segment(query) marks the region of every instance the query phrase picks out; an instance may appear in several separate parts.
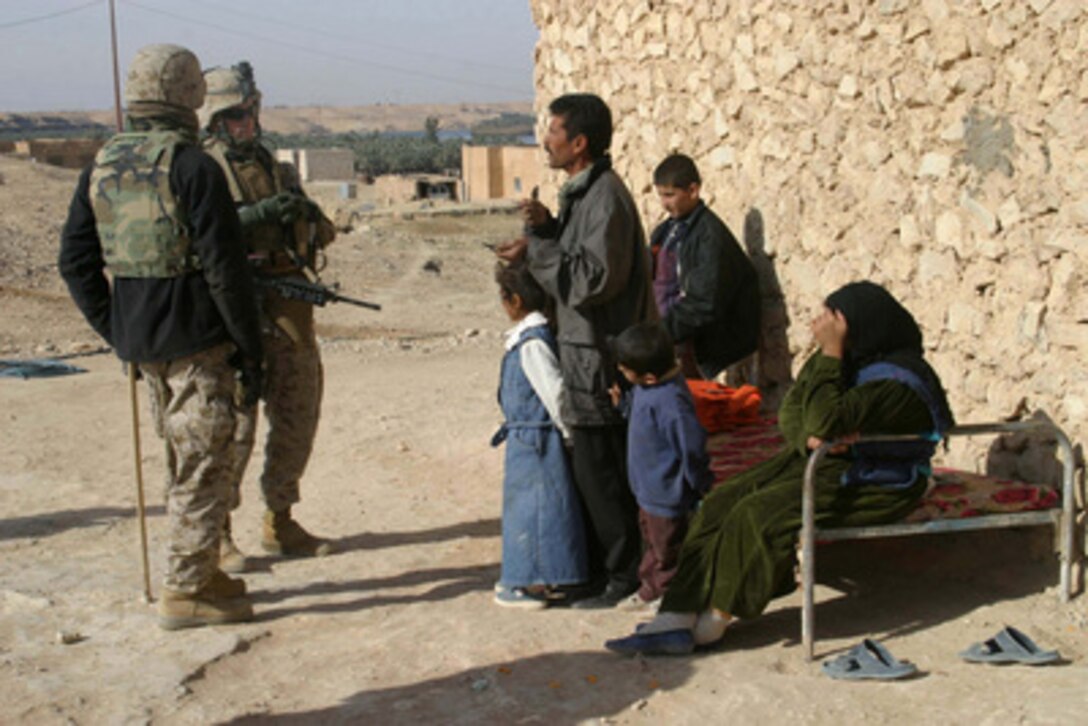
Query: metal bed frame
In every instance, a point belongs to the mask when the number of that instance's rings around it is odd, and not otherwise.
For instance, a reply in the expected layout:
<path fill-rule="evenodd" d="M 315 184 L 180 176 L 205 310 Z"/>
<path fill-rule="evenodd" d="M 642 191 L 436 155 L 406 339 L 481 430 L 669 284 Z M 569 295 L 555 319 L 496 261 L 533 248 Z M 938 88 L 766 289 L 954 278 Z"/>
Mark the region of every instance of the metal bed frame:
<path fill-rule="evenodd" d="M 863 527 L 845 527 L 818 529 L 815 525 L 814 497 L 816 469 L 821 460 L 837 442 L 825 442 L 810 454 L 804 476 L 802 500 L 801 557 L 802 613 L 802 643 L 806 659 L 810 661 L 814 658 L 815 620 L 814 608 L 815 541 L 831 541 L 1028 526 L 1049 525 L 1055 527 L 1060 545 L 1060 581 L 1059 594 L 1062 602 L 1067 602 L 1071 594 L 1071 578 L 1074 547 L 1074 521 L 1076 510 L 1074 491 L 1074 459 L 1072 446 L 1066 434 L 1056 425 L 1048 421 L 968 424 L 952 427 L 945 437 L 1047 430 L 1055 435 L 1062 452 L 1063 464 L 1063 482 L 1060 508 L 1010 513 L 981 514 L 972 517 L 911 523 L 896 523 Z M 906 435 L 862 436 L 861 442 L 923 440 L 924 436 Z"/>

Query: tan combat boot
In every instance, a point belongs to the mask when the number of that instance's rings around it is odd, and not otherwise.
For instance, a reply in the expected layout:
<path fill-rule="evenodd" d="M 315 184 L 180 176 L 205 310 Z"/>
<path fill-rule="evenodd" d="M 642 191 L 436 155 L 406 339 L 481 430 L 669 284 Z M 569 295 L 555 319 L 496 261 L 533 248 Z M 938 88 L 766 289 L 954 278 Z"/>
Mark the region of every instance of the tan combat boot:
<path fill-rule="evenodd" d="M 171 630 L 250 621 L 253 617 L 252 601 L 245 597 L 225 597 L 216 590 L 216 585 L 210 583 L 196 593 L 184 593 L 164 588 L 158 607 L 159 625 L 166 630 Z"/>
<path fill-rule="evenodd" d="M 221 535 L 219 550 L 219 569 L 226 573 L 238 574 L 246 571 L 248 564 L 246 557 L 233 541 L 231 531 L 231 518 L 228 513 Z"/>
<path fill-rule="evenodd" d="M 212 594 L 218 598 L 228 599 L 246 596 L 247 588 L 245 581 L 239 578 L 232 578 L 221 570 L 216 570 L 208 584 L 203 588 L 202 592 Z"/>
<path fill-rule="evenodd" d="M 262 544 L 263 549 L 271 554 L 300 557 L 326 556 L 334 551 L 331 542 L 311 535 L 291 517 L 290 509 L 278 512 L 268 510 L 264 513 Z"/>

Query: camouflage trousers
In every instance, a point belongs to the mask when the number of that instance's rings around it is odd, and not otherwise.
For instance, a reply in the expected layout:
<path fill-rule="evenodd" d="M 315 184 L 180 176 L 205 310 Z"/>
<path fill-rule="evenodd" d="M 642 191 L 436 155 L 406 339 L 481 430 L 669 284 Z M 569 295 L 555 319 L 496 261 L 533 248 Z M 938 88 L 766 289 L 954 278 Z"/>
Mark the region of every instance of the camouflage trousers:
<path fill-rule="evenodd" d="M 217 568 L 219 539 L 234 484 L 235 440 L 238 431 L 252 426 L 252 414 L 237 408 L 234 402 L 235 370 L 228 360 L 235 350 L 234 344 L 226 343 L 187 357 L 164 363 L 143 363 L 140 369 L 150 388 L 152 411 L 157 433 L 165 442 L 167 467 L 166 486 L 166 505 L 168 520 L 167 557 L 164 585 L 170 590 L 192 593 L 204 586 Z"/>
<path fill-rule="evenodd" d="M 283 511 L 300 500 L 299 483 L 311 455 L 318 425 L 323 387 L 323 370 L 313 325 L 313 310 L 310 304 L 281 298 L 270 292 L 265 301 L 265 310 L 268 321 L 262 340 L 265 367 L 262 397 L 267 428 L 260 486 L 266 506 L 273 511 Z M 238 462 L 235 478 L 236 486 L 232 494 L 231 509 L 240 505 L 240 486 L 248 458 L 244 431 L 239 433 L 235 446 Z M 251 448 L 254 433 L 252 429 L 248 433 Z"/>

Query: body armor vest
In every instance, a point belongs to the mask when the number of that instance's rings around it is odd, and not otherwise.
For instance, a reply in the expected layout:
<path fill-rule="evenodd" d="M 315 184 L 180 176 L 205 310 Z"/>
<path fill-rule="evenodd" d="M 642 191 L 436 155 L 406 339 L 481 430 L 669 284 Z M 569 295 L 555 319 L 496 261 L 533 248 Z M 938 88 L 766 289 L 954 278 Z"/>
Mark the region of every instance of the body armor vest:
<path fill-rule="evenodd" d="M 226 176 L 232 197 L 237 205 L 250 205 L 285 191 L 290 191 L 288 182 L 280 167 L 263 147 L 259 147 L 255 154 L 244 156 L 229 154 L 229 146 L 214 137 L 206 143 L 205 149 L 222 167 Z M 300 220 L 291 225 L 284 226 L 270 223 L 255 224 L 245 229 L 244 237 L 248 253 L 268 261 L 268 267 L 263 272 L 278 273 L 297 271 L 298 267 L 286 253 L 285 246 L 289 246 L 303 260 L 312 266 L 315 261 L 308 259 L 308 225 L 306 221 Z"/>
<path fill-rule="evenodd" d="M 199 262 L 192 252 L 187 220 L 178 205 L 170 186 L 170 171 L 176 150 L 180 145 L 190 143 L 188 138 L 177 132 L 160 130 L 147 132 L 127 132 L 116 135 L 97 153 L 90 179 L 90 196 L 106 266 L 115 277 L 152 278 L 172 278 L 199 269 Z"/>

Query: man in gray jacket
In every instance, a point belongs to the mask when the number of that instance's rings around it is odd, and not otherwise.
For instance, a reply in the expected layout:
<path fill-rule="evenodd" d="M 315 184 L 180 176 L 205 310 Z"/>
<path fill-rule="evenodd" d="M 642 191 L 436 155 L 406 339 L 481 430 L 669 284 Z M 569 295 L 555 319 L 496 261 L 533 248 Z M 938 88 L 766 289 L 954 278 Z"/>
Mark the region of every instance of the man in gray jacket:
<path fill-rule="evenodd" d="M 612 135 L 611 111 L 601 98 L 590 94 L 569 94 L 557 98 L 549 105 L 550 118 L 544 144 L 551 169 L 561 169 L 569 176 L 559 193 L 559 212 L 555 217 L 537 200 L 523 202 L 523 215 L 527 224 L 527 237 L 501 245 L 497 255 L 508 261 L 527 255 L 531 273 L 556 302 L 560 366 L 563 377 L 561 416 L 571 431 L 573 476 L 586 510 L 590 548 L 590 572 L 596 586 L 593 597 L 575 602 L 574 607 L 596 608 L 613 607 L 637 589 L 640 542 L 636 507 L 626 476 L 626 424 L 612 404 L 607 389 L 620 379 L 607 340 L 633 324 L 657 318 L 650 277 L 650 259 L 637 209 L 628 190 L 612 169 L 608 151 Z"/>

